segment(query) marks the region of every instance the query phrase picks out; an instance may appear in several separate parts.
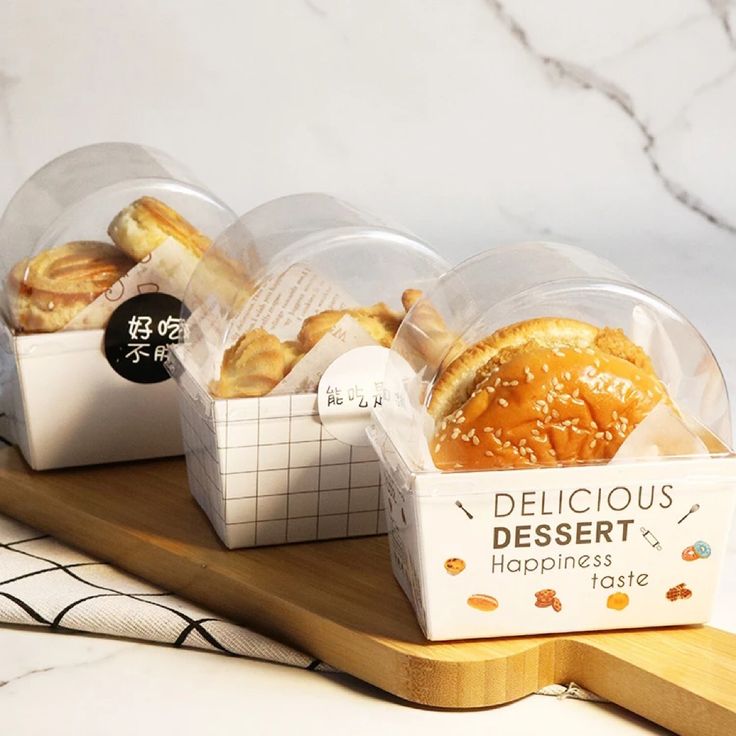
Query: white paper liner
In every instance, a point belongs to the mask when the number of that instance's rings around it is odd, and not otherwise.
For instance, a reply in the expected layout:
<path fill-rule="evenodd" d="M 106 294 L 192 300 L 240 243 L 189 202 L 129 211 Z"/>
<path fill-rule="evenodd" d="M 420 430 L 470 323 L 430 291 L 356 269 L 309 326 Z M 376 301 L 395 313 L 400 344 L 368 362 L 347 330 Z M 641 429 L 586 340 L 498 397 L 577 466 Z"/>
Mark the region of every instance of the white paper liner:
<path fill-rule="evenodd" d="M 710 456 L 708 448 L 686 425 L 683 421 L 669 406 L 660 402 L 629 435 L 609 463 L 616 464 L 637 460 L 666 457 Z"/>
<path fill-rule="evenodd" d="M 337 322 L 294 367 L 288 375 L 271 391 L 269 395 L 285 395 L 299 393 L 314 393 L 325 370 L 341 355 L 353 348 L 378 344 L 367 331 L 352 317 L 346 315 Z"/>

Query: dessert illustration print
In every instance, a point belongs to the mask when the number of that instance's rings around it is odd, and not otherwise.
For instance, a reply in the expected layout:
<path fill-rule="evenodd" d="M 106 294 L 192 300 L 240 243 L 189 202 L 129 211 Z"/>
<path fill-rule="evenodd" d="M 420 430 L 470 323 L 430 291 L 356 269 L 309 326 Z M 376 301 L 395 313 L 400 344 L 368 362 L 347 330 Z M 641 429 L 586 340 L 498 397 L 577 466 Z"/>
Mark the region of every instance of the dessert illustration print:
<path fill-rule="evenodd" d="M 413 497 L 413 524 L 401 532 L 406 549 L 417 550 L 424 591 L 425 633 L 433 640 L 692 623 L 707 619 L 713 567 L 700 553 L 718 558 L 736 481 L 730 462 L 727 402 L 709 382 L 719 372 L 707 345 L 684 318 L 590 254 L 560 245 L 533 243 L 491 250 L 453 269 L 422 301 L 444 320 L 444 349 L 423 361 L 401 336 L 413 324 L 409 313 L 392 347 L 414 370 L 414 380 L 387 375 L 387 386 L 401 397 L 400 411 L 377 411 L 376 448 L 389 447 L 382 460 L 384 472 Z M 494 613 L 492 631 L 468 611 L 468 595 L 502 593 L 502 605 Z M 460 576 L 450 575 L 443 563 L 458 555 L 469 563 Z M 697 565 L 704 578 L 677 586 L 685 565 Z M 473 514 L 468 524 L 458 510 Z"/>

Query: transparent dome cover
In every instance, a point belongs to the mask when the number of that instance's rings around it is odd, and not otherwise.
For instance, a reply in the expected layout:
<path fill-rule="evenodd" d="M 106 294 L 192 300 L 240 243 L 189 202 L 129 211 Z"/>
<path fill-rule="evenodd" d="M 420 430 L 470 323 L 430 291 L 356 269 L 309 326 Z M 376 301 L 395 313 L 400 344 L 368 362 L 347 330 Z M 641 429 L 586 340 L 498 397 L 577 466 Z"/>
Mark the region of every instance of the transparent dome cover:
<path fill-rule="evenodd" d="M 195 271 L 184 299 L 188 326 L 175 353 L 193 375 L 219 399 L 315 391 L 321 372 L 339 355 L 352 347 L 370 344 L 390 345 L 408 306 L 449 267 L 439 255 L 414 236 L 329 195 L 309 193 L 288 196 L 263 204 L 240 218 L 218 238 Z"/>
<path fill-rule="evenodd" d="M 653 457 L 726 453 L 731 444 L 730 412 L 726 388 L 718 363 L 702 336 L 686 318 L 656 296 L 643 289 L 612 264 L 584 250 L 560 244 L 539 242 L 499 247 L 470 258 L 445 274 L 412 308 L 399 329 L 387 367 L 385 385 L 392 399 L 377 410 L 378 420 L 395 445 L 416 470 L 475 470 L 620 461 Z"/>
<path fill-rule="evenodd" d="M 183 166 L 161 152 L 137 144 L 115 142 L 90 145 L 64 154 L 35 172 L 12 198 L 0 220 L 0 272 L 3 288 L 2 308 L 5 321 L 17 332 L 49 332 L 65 329 L 85 329 L 105 326 L 99 314 L 86 320 L 78 313 L 105 292 L 117 302 L 123 290 L 119 280 L 143 261 L 149 261 L 151 253 L 168 235 L 188 246 L 181 260 L 192 254 L 197 261 L 202 249 L 235 219 L 234 212 L 201 186 Z M 184 267 L 170 264 L 166 291 L 178 290 L 181 298 L 195 261 L 190 258 Z M 146 278 L 149 289 L 161 287 L 154 279 Z M 143 199 L 142 214 L 135 206 Z"/>

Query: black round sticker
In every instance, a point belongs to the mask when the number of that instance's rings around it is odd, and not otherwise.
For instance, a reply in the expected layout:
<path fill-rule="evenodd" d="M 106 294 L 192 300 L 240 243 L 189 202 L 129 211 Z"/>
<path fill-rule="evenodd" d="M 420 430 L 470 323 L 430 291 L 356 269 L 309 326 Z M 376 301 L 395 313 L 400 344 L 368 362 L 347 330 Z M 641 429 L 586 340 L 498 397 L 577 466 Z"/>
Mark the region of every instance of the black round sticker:
<path fill-rule="evenodd" d="M 169 345 L 178 341 L 183 325 L 181 317 L 182 301 L 170 295 L 161 293 L 144 293 L 131 298 L 119 306 L 111 315 L 104 335 L 104 347 L 106 358 L 113 369 L 124 378 L 133 382 L 147 384 L 162 382 L 170 377 L 165 367 Z"/>

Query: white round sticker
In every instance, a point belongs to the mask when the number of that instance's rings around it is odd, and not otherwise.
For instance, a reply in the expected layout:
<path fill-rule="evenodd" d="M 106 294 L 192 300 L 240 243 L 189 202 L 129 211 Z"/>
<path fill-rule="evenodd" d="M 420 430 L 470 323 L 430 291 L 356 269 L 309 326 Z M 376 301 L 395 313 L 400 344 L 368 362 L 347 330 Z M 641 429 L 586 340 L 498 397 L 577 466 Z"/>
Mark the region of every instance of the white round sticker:
<path fill-rule="evenodd" d="M 318 387 L 318 409 L 321 421 L 327 430 L 337 439 L 351 445 L 367 446 L 370 444 L 365 430 L 370 423 L 371 411 L 380 406 L 384 395 L 383 385 L 387 361 L 390 354 L 389 349 L 376 345 L 355 348 L 339 356 L 324 372 Z"/>

